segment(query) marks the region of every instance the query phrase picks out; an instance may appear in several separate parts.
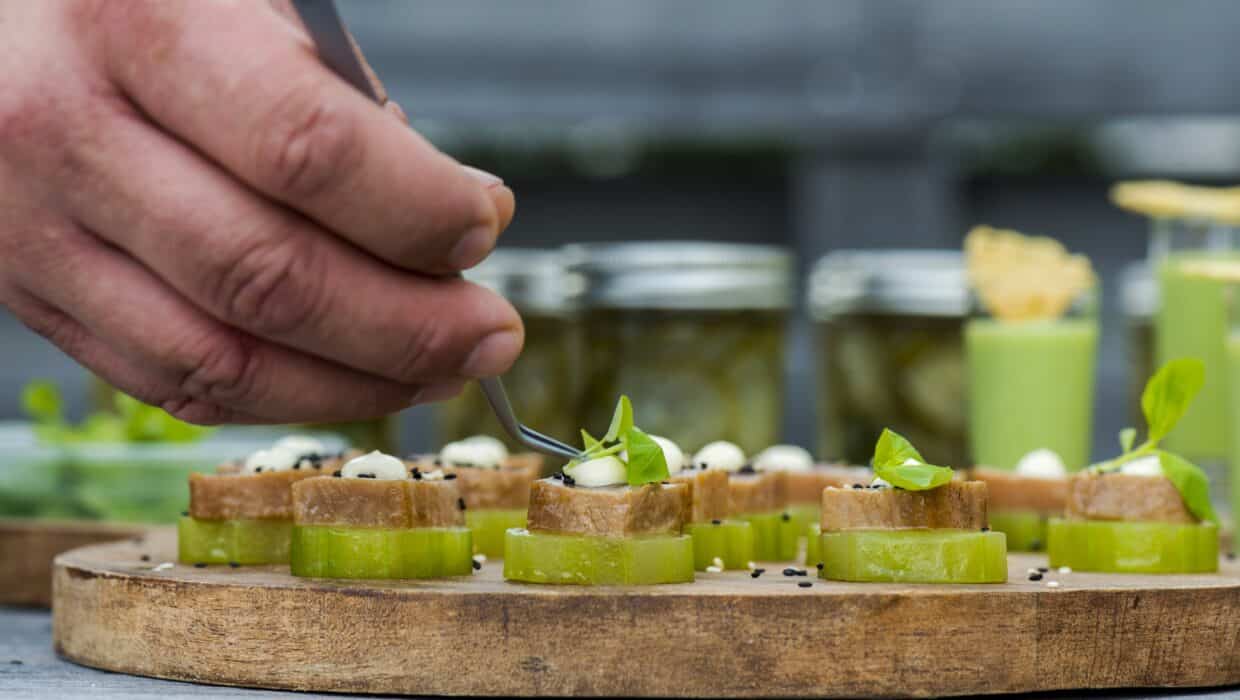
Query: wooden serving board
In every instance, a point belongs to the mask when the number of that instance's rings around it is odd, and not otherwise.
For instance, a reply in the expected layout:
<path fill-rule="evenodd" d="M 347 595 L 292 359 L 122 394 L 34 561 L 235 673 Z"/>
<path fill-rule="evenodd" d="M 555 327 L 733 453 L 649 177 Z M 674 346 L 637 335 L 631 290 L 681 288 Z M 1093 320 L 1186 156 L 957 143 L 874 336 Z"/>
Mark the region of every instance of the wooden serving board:
<path fill-rule="evenodd" d="M 1165 577 L 1049 573 L 1060 588 L 1026 580 L 1026 569 L 1044 563 L 1038 555 L 1012 555 L 1010 584 L 946 586 L 826 583 L 811 577 L 785 577 L 774 564 L 757 580 L 742 571 L 700 575 L 695 584 L 633 588 L 532 586 L 504 583 L 499 562 L 488 562 L 472 577 L 422 582 L 332 581 L 293 578 L 284 567 L 154 567 L 175 557 L 173 534 L 159 531 L 140 544 L 130 541 L 86 547 L 56 557 L 53 635 L 57 653 L 80 664 L 132 674 L 218 684 L 304 690 L 431 695 L 774 697 L 947 695 L 1089 688 L 1226 685 L 1240 683 L 1240 564 L 1224 562 L 1221 574 Z"/>
<path fill-rule="evenodd" d="M 0 605 L 50 607 L 52 587 L 52 562 L 56 555 L 79 547 L 141 535 L 146 530 L 141 526 L 113 524 L 95 521 L 63 521 L 16 519 L 0 519 Z"/>

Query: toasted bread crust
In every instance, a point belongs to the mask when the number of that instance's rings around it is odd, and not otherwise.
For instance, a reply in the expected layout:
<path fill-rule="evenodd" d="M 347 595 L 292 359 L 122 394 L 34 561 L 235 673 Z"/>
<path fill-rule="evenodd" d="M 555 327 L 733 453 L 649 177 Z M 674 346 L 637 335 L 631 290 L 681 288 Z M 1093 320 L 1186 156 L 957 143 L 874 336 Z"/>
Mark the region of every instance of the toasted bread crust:
<path fill-rule="evenodd" d="M 786 472 L 763 472 L 761 473 L 733 473 L 729 475 L 729 515 L 737 515 L 763 513 L 783 509 L 787 504 Z"/>
<path fill-rule="evenodd" d="M 1073 476 L 1069 483 L 1064 517 L 1071 519 L 1126 521 L 1146 521 L 1176 523 L 1194 523 L 1198 521 L 1187 509 L 1179 492 L 1167 477 L 1135 475 L 1114 472 L 1102 474 L 1083 471 Z"/>
<path fill-rule="evenodd" d="M 833 465 L 816 465 L 812 470 L 801 472 L 785 471 L 785 481 L 788 504 L 820 504 L 823 489 L 830 487 L 850 487 L 853 483 L 869 484 L 874 475 L 868 468 Z"/>
<path fill-rule="evenodd" d="M 299 469 L 274 472 L 244 473 L 227 471 L 215 474 L 191 474 L 189 479 L 190 501 L 189 513 L 193 518 L 205 520 L 248 519 L 291 519 L 293 512 L 290 487 L 296 482 L 328 473 L 339 467 L 339 460 L 323 462 L 319 468 Z"/>
<path fill-rule="evenodd" d="M 970 479 L 987 483 L 989 498 L 989 507 L 992 511 L 1013 510 L 1034 511 L 1046 514 L 1059 514 L 1064 510 L 1068 489 L 1068 477 L 1053 479 L 1022 476 L 1013 472 L 984 468 L 974 468 L 968 472 Z"/>
<path fill-rule="evenodd" d="M 548 478 L 535 481 L 532 485 L 527 519 L 529 531 L 600 536 L 627 536 L 643 534 L 681 534 L 689 509 L 689 489 L 684 483 L 648 484 L 638 487 L 623 486 L 594 488 L 567 486 L 561 481 Z"/>
<path fill-rule="evenodd" d="M 982 482 L 953 481 L 940 487 L 923 491 L 911 491 L 887 487 L 874 489 L 868 488 L 857 489 L 829 487 L 822 492 L 821 528 L 823 532 L 862 529 L 900 529 L 923 528 L 980 529 L 988 526 L 987 503 L 987 485 Z"/>
<path fill-rule="evenodd" d="M 464 512 L 460 505 L 461 496 L 454 480 L 388 480 L 318 477 L 297 482 L 292 489 L 294 523 L 298 525 L 330 525 L 346 527 L 387 528 L 438 527 L 460 526 L 464 524 Z"/>
<path fill-rule="evenodd" d="M 679 472 L 671 476 L 670 482 L 685 484 L 689 490 L 689 511 L 686 516 L 686 522 L 705 522 L 726 518 L 729 513 L 729 483 L 728 474 L 720 470 L 708 470 L 688 470 Z"/>

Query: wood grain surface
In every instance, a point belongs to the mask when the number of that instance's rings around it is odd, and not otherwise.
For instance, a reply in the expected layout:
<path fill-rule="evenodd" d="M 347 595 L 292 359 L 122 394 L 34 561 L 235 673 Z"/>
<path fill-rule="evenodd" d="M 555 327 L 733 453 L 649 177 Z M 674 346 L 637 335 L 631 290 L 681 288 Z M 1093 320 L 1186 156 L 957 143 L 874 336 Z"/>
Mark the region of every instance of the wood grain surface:
<path fill-rule="evenodd" d="M 1011 555 L 1009 585 L 946 586 L 826 583 L 811 577 L 785 577 L 777 565 L 755 580 L 742 571 L 700 575 L 697 583 L 643 588 L 550 587 L 504 583 L 499 562 L 489 562 L 473 577 L 423 582 L 326 581 L 291 578 L 284 567 L 157 567 L 175 558 L 173 533 L 159 531 L 140 543 L 130 541 L 87 547 L 57 557 L 54 576 L 53 640 L 58 654 L 77 663 L 126 673 L 209 683 L 285 689 L 431 695 L 770 697 L 852 697 L 957 695 L 1083 688 L 1208 686 L 1240 683 L 1240 565 L 1226 560 L 1220 575 L 1130 576 L 1051 572 L 1042 582 L 1027 581 L 1025 569 L 1045 563 L 1039 555 Z"/>
<path fill-rule="evenodd" d="M 0 605 L 50 607 L 52 586 L 52 563 L 55 556 L 63 552 L 87 545 L 113 541 L 142 534 L 145 529 L 139 526 L 113 524 L 89 521 L 55 521 L 12 519 L 0 519 Z"/>

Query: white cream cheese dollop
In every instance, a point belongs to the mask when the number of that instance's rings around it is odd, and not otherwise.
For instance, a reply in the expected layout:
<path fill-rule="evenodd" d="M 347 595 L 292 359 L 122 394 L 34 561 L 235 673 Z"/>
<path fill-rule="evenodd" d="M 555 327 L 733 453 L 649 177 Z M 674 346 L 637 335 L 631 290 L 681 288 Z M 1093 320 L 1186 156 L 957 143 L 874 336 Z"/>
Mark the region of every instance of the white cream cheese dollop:
<path fill-rule="evenodd" d="M 746 463 L 746 456 L 739 446 L 727 441 L 716 441 L 708 444 L 700 449 L 693 457 L 693 463 L 700 466 L 704 464 L 707 468 L 724 470 L 730 472 L 738 472 Z"/>
<path fill-rule="evenodd" d="M 563 472 L 572 479 L 574 485 L 584 487 L 601 487 L 627 484 L 627 470 L 625 465 L 618 457 L 609 455 L 604 457 L 588 460 L 571 467 L 566 467 Z"/>
<path fill-rule="evenodd" d="M 758 471 L 782 471 L 803 472 L 813 469 L 814 461 L 813 457 L 809 451 L 797 445 L 782 444 L 768 447 L 760 452 L 753 460 L 753 466 Z"/>
<path fill-rule="evenodd" d="M 402 480 L 409 477 L 404 462 L 397 458 L 378 451 L 373 451 L 350 460 L 341 468 L 341 477 L 346 478 L 372 478 L 382 480 Z"/>
<path fill-rule="evenodd" d="M 459 441 L 449 443 L 442 448 L 438 458 L 446 464 L 460 466 L 464 465 L 488 468 L 498 468 L 508 458 L 508 451 L 502 443 L 494 438 L 478 435 Z"/>
<path fill-rule="evenodd" d="M 1122 465 L 1119 471 L 1123 474 L 1141 476 L 1164 476 L 1159 457 L 1156 455 L 1151 455 L 1133 460 Z"/>
<path fill-rule="evenodd" d="M 300 456 L 309 455 L 319 455 L 326 454 L 327 450 L 326 446 L 318 439 L 304 435 L 290 435 L 280 439 L 274 444 L 272 449 L 285 450 Z"/>
<path fill-rule="evenodd" d="M 1052 479 L 1063 478 L 1067 476 L 1066 466 L 1058 454 L 1052 450 L 1043 448 L 1032 451 L 1022 457 L 1018 462 L 1015 470 L 1018 475 L 1031 478 Z"/>
<path fill-rule="evenodd" d="M 250 473 L 284 471 L 293 469 L 303 454 L 299 451 L 294 451 L 277 447 L 258 450 L 248 456 L 244 463 L 243 471 Z"/>

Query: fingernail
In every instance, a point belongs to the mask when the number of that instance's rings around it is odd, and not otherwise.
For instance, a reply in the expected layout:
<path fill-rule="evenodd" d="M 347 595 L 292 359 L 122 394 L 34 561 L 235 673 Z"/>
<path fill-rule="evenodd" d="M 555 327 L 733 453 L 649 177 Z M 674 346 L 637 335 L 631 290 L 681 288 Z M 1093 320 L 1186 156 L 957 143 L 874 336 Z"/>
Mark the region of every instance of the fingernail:
<path fill-rule="evenodd" d="M 494 246 L 496 234 L 491 226 L 480 226 L 466 232 L 455 245 L 450 254 L 449 263 L 457 269 L 462 270 L 471 268 L 483 260 L 490 252 Z"/>
<path fill-rule="evenodd" d="M 487 188 L 498 186 L 503 184 L 503 179 L 493 174 L 475 167 L 467 165 L 462 165 L 465 171 L 476 179 Z"/>
<path fill-rule="evenodd" d="M 413 396 L 409 405 L 416 405 L 447 400 L 456 396 L 463 390 L 464 382 L 448 382 L 446 383 L 434 384 L 419 389 Z"/>
<path fill-rule="evenodd" d="M 521 339 L 517 331 L 505 330 L 492 333 L 485 337 L 471 353 L 462 367 L 462 373 L 466 376 L 477 378 L 498 376 L 507 370 L 520 351 Z"/>

